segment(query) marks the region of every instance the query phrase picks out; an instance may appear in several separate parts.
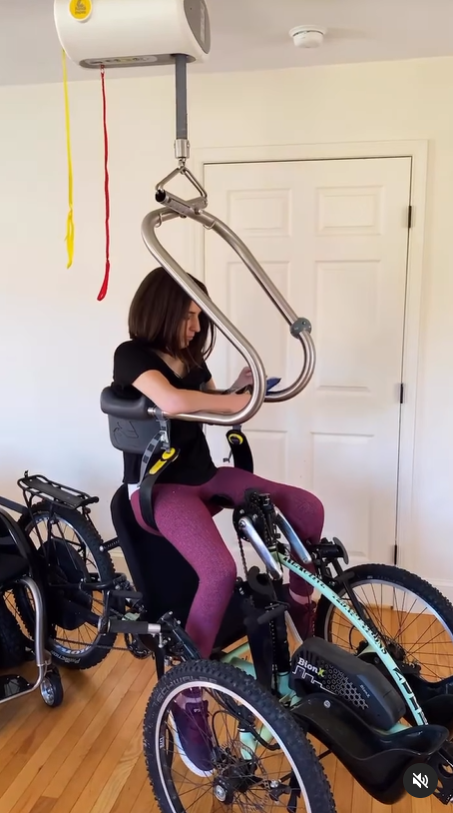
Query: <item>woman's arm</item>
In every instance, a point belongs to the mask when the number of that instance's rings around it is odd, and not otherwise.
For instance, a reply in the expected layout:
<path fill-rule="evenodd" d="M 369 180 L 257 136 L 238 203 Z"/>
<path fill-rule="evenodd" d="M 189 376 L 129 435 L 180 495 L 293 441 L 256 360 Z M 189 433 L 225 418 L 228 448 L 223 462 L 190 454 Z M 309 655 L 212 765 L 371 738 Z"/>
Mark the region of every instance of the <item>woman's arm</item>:
<path fill-rule="evenodd" d="M 206 391 L 211 391 L 220 394 L 224 394 L 232 392 L 238 392 L 244 390 L 245 387 L 253 387 L 253 379 L 250 368 L 246 367 L 245 366 L 231 387 L 225 390 L 218 390 L 212 377 L 208 381 L 203 388 Z"/>
<path fill-rule="evenodd" d="M 243 409 L 250 400 L 250 394 L 215 394 L 211 385 L 212 379 L 205 385 L 209 391 L 204 392 L 178 389 L 172 386 L 166 378 L 159 372 L 155 370 L 149 370 L 141 375 L 133 382 L 133 386 L 152 401 L 155 405 L 165 413 L 172 415 L 183 413 L 210 412 L 218 414 L 233 414 Z"/>

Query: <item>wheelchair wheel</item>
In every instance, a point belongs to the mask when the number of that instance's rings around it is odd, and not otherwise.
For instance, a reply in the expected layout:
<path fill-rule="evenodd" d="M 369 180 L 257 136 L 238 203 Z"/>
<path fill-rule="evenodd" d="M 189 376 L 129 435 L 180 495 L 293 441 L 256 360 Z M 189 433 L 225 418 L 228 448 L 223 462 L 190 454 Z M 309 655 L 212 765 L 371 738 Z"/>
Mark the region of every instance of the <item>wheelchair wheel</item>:
<path fill-rule="evenodd" d="M 61 677 L 57 669 L 54 668 L 49 670 L 44 678 L 40 688 L 42 697 L 44 701 L 49 707 L 56 708 L 60 706 L 64 699 L 64 691 Z"/>
<path fill-rule="evenodd" d="M 235 667 L 210 661 L 192 661 L 175 666 L 159 681 L 148 703 L 144 723 L 144 751 L 148 773 L 161 813 L 185 813 L 190 810 L 201 810 L 205 813 L 216 813 L 225 807 L 234 813 L 290 810 L 296 813 L 335 813 L 335 805 L 328 781 L 312 746 L 290 712 L 285 709 L 251 677 Z M 181 719 L 181 714 L 191 720 L 196 739 L 182 739 L 189 730 Z M 183 691 L 185 699 L 192 694 L 184 712 L 180 705 Z M 176 712 L 179 728 L 179 733 L 175 726 Z M 198 703 L 194 698 L 197 692 L 201 699 Z M 262 734 L 258 742 L 255 733 Z"/>
<path fill-rule="evenodd" d="M 37 549 L 42 571 L 42 578 L 46 586 L 46 597 L 49 631 L 48 647 L 55 662 L 68 668 L 81 670 L 91 668 L 103 661 L 116 642 L 115 633 L 99 634 L 97 625 L 103 613 L 105 596 L 104 592 L 84 589 L 84 585 L 110 581 L 116 574 L 109 552 L 101 550 L 103 541 L 92 522 L 78 511 L 42 502 L 32 508 L 33 520 L 28 513 L 21 518 L 19 524 Z M 18 610 L 28 633 L 32 635 L 34 631 L 34 608 L 31 596 L 23 588 L 15 588 L 15 599 Z"/>
<path fill-rule="evenodd" d="M 346 575 L 356 598 L 374 625 L 383 642 L 396 661 L 403 664 L 406 672 L 412 670 L 426 681 L 435 682 L 453 675 L 453 606 L 437 589 L 421 578 L 403 569 L 394 566 L 378 564 L 364 564 L 344 571 L 342 577 Z M 322 596 L 317 606 L 315 635 L 359 655 L 366 644 L 361 634 L 341 612 Z M 338 580 L 334 588 L 339 596 L 351 606 L 351 602 L 342 583 Z"/>

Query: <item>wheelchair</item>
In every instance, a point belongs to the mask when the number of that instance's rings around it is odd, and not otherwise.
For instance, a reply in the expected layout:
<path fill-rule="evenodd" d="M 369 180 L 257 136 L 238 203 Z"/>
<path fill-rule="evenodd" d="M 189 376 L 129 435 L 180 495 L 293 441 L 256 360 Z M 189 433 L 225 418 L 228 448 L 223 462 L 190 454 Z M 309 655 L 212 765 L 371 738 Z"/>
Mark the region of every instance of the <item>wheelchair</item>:
<path fill-rule="evenodd" d="M 183 751 L 171 723 L 174 697 L 189 688 L 202 685 L 214 720 L 223 715 L 236 721 L 239 739 L 235 746 L 218 743 L 216 769 L 204 775 L 213 799 L 228 805 L 259 793 L 294 812 L 303 801 L 315 812 L 336 810 L 322 766 L 322 758 L 332 752 L 371 796 L 384 804 L 395 804 L 405 793 L 404 774 L 414 764 L 422 764 L 440 779 L 434 795 L 445 804 L 453 799 L 453 678 L 449 675 L 436 681 L 423 674 L 423 661 L 409 656 L 400 642 L 386 635 L 356 594 L 355 586 L 381 578 L 393 587 L 400 586 L 423 600 L 453 639 L 453 607 L 436 589 L 418 577 L 394 566 L 374 565 L 343 569 L 349 564 L 347 551 L 338 539 L 323 540 L 308 551 L 266 494 L 245 493 L 243 503 L 231 514 L 245 562 L 245 573 L 239 577 L 209 661 L 202 661 L 184 626 L 199 582 L 194 571 L 172 545 L 150 525 L 147 531 L 136 522 L 125 484 L 119 487 L 111 500 L 111 515 L 117 538 L 103 542 L 91 521 L 90 508 L 98 499 L 44 478 L 26 474 L 20 481 L 28 506 L 19 522 L 29 536 L 34 525 L 43 524 L 49 536 L 42 541 L 41 574 L 46 572 L 51 634 L 48 644 L 55 661 L 70 668 L 88 668 L 100 662 L 124 634 L 126 648 L 137 658 L 155 657 L 158 682 L 146 709 L 144 725 L 144 753 L 154 793 L 163 813 L 183 813 L 182 798 L 196 800 L 193 786 L 172 777 L 172 771 Z M 111 441 L 118 450 L 146 452 L 152 437 L 153 454 L 148 462 L 149 471 L 161 471 L 173 458 L 161 440 L 172 431 L 149 413 L 150 403 L 143 397 L 132 403 L 118 400 L 110 387 L 102 392 L 101 408 L 108 417 Z M 322 594 L 316 610 L 315 635 L 290 650 L 283 576 L 285 569 L 294 570 Z M 86 558 L 79 553 L 69 556 L 51 528 L 63 524 L 77 529 L 80 544 L 96 555 L 98 573 L 90 573 Z M 85 623 L 95 628 L 96 638 L 88 652 L 61 647 L 54 636 L 57 625 L 72 632 Z M 362 638 L 351 652 L 333 642 L 330 612 L 335 606 Z M 226 433 L 235 466 L 253 470 L 253 455 L 240 425 Z M 289 764 L 277 780 L 257 776 L 267 758 L 276 763 L 284 754 Z M 109 553 L 118 546 L 123 552 L 131 577 L 115 572 Z M 245 543 L 252 545 L 265 567 L 246 567 Z M 313 736 L 327 749 L 318 759 L 307 737 Z M 29 627 L 34 620 L 29 607 L 18 601 L 22 617 Z M 210 506 L 212 514 L 229 507 L 221 497 Z M 102 595 L 100 614 L 95 613 L 94 595 Z M 314 575 L 302 566 L 310 561 L 316 566 Z M 57 571 L 59 580 L 53 585 L 50 576 Z"/>
<path fill-rule="evenodd" d="M 52 664 L 51 656 L 45 647 L 47 622 L 46 618 L 45 591 L 42 586 L 39 573 L 35 565 L 36 553 L 16 521 L 4 508 L 0 506 L 0 670 L 23 666 L 24 662 L 34 660 L 38 673 L 34 682 L 30 682 L 24 676 L 15 674 L 1 674 L 0 679 L 0 705 L 40 689 L 41 695 L 46 705 L 53 708 L 60 706 L 64 698 L 64 691 L 58 667 Z M 19 592 L 31 596 L 34 608 L 34 623 L 30 640 L 23 632 L 14 613 L 14 606 L 9 599 Z"/>

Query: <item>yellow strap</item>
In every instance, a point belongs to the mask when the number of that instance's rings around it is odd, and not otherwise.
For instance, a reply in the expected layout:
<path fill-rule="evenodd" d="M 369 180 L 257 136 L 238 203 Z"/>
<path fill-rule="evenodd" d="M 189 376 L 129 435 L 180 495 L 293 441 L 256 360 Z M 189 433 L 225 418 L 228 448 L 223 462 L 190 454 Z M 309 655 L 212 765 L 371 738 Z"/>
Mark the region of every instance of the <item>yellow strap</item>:
<path fill-rule="evenodd" d="M 66 134 L 68 162 L 68 182 L 69 204 L 69 210 L 67 218 L 67 229 L 66 238 L 68 257 L 67 269 L 71 267 L 73 261 L 74 251 L 74 234 L 73 211 L 73 176 L 71 152 L 70 121 L 68 86 L 67 75 L 66 54 L 63 48 L 62 52 L 63 66 L 63 77 L 65 104 L 65 112 Z"/>

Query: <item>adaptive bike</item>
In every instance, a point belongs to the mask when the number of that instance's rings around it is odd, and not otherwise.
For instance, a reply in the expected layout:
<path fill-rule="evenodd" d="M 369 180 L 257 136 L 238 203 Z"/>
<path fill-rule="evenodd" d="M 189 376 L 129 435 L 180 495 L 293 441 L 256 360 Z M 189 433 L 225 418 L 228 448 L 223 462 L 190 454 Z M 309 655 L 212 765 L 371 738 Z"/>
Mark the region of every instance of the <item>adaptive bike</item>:
<path fill-rule="evenodd" d="M 394 636 L 376 612 L 376 604 L 363 602 L 362 587 L 382 583 L 389 589 L 402 591 L 411 610 L 415 599 L 424 606 L 444 645 L 453 639 L 453 607 L 438 591 L 422 579 L 399 568 L 376 564 L 347 569 L 348 555 L 340 541 L 323 539 L 318 546 L 305 547 L 280 511 L 265 494 L 245 493 L 243 504 L 233 511 L 233 521 L 245 562 L 245 574 L 239 578 L 210 662 L 202 661 L 183 628 L 197 585 L 195 574 L 166 539 L 141 528 L 134 518 L 125 485 L 120 487 L 112 499 L 112 517 L 118 537 L 103 543 L 91 520 L 90 508 L 98 499 L 38 476 L 25 475 L 19 482 L 26 498 L 19 523 L 29 538 L 37 540 L 42 575 L 46 574 L 51 635 L 48 644 L 56 663 L 72 668 L 89 668 L 102 660 L 124 634 L 126 646 L 136 658 L 155 657 L 158 681 L 145 713 L 144 749 L 153 789 L 164 811 L 184 811 L 183 800 L 194 802 L 210 790 L 217 801 L 249 805 L 287 805 L 287 810 L 335 810 L 321 765 L 307 737 L 312 735 L 336 756 L 373 798 L 390 805 L 404 795 L 403 774 L 413 762 L 433 765 L 442 781 L 435 794 L 445 804 L 453 798 L 451 732 L 453 728 L 453 678 L 432 679 L 431 662 L 404 644 L 415 624 L 412 611 L 405 622 L 397 608 L 399 632 Z M 202 687 L 212 720 L 217 721 L 214 767 L 202 774 L 206 784 L 196 787 L 191 774 L 181 773 L 172 715 L 175 698 L 193 687 Z M 283 574 L 292 569 L 319 591 L 314 635 L 290 652 Z M 253 460 L 245 435 L 236 426 L 231 448 L 236 463 Z M 358 638 L 333 643 L 336 627 L 332 612 L 336 609 Z M 16 603 L 28 628 L 34 623 L 33 608 L 24 592 L 16 588 Z M 123 552 L 134 583 L 114 569 L 109 552 L 118 546 Z M 246 567 L 245 542 L 252 545 L 265 568 Z M 313 574 L 298 562 L 315 565 Z M 111 403 L 108 389 L 102 403 Z"/>

